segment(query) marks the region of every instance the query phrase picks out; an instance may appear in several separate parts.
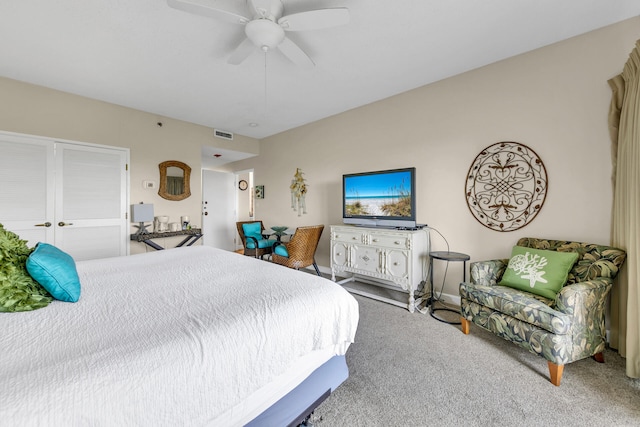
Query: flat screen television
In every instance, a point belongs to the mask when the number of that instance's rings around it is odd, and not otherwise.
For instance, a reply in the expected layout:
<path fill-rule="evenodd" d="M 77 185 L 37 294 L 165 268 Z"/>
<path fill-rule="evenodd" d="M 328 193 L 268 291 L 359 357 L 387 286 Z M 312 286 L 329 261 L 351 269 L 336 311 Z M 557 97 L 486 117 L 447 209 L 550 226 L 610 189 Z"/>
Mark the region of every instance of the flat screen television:
<path fill-rule="evenodd" d="M 349 174 L 343 175 L 343 223 L 348 224 L 375 227 L 416 228 L 416 219 L 415 168 L 409 168 Z"/>

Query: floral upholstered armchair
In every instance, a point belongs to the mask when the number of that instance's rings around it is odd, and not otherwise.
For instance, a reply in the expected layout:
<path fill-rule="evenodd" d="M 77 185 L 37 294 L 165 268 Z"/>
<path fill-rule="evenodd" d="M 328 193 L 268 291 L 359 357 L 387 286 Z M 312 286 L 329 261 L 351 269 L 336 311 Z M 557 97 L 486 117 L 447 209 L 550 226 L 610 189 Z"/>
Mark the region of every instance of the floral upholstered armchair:
<path fill-rule="evenodd" d="M 477 262 L 470 264 L 471 283 L 460 283 L 462 332 L 468 335 L 471 322 L 548 360 L 551 383 L 560 386 L 564 365 L 591 356 L 600 363 L 604 361 L 602 353 L 605 347 L 605 304 L 614 279 L 625 260 L 626 254 L 623 250 L 601 245 L 565 241 L 523 238 L 517 242 L 517 246 L 537 250 L 578 253 L 577 261 L 569 266 L 566 282 L 552 299 L 499 283 L 510 261 L 506 259 Z"/>

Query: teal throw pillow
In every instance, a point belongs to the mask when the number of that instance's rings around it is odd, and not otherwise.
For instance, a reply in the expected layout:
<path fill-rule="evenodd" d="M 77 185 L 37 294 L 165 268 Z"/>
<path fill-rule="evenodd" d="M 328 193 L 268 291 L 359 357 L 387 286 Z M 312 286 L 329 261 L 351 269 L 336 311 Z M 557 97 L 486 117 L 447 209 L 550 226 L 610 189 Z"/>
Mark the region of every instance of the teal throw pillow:
<path fill-rule="evenodd" d="M 518 246 L 514 246 L 507 268 L 499 284 L 539 295 L 553 300 L 566 282 L 568 274 L 578 258 L 578 253 L 572 252 L 561 252 L 535 249 Z"/>
<path fill-rule="evenodd" d="M 261 226 L 261 222 L 256 222 L 252 223 L 247 223 L 242 225 L 243 230 L 245 237 L 252 237 L 256 239 L 256 240 L 260 240 L 263 239 L 261 232 L 262 232 Z"/>
<path fill-rule="evenodd" d="M 288 258 L 289 256 L 287 249 L 285 245 L 278 245 L 274 248 L 273 253 L 278 255 L 284 257 Z"/>
<path fill-rule="evenodd" d="M 245 234 L 245 240 L 246 248 L 251 249 L 256 249 L 256 242 L 248 237 L 256 238 L 258 248 L 262 249 L 271 247 L 276 242 L 275 240 L 265 239 L 262 234 L 262 226 L 260 222 L 254 222 L 252 223 L 247 223 L 242 225 L 244 236 Z"/>
<path fill-rule="evenodd" d="M 25 240 L 20 239 L 18 235 L 6 229 L 0 223 L 0 312 L 18 312 L 29 311 L 45 307 L 52 301 L 51 295 L 29 275 L 26 269 L 26 262 L 32 250 L 27 245 Z"/>
<path fill-rule="evenodd" d="M 262 240 L 257 240 L 257 245 L 259 249 L 269 248 L 273 246 L 276 241 L 277 240 L 267 239 L 260 239 Z M 246 245 L 247 249 L 255 249 L 256 245 L 254 241 L 252 240 L 247 240 Z"/>
<path fill-rule="evenodd" d="M 27 272 L 39 283 L 55 298 L 62 301 L 71 302 L 77 302 L 80 296 L 81 287 L 76 268 L 75 262 L 71 256 L 56 247 L 46 243 L 38 243 L 35 249 L 26 261 Z"/>

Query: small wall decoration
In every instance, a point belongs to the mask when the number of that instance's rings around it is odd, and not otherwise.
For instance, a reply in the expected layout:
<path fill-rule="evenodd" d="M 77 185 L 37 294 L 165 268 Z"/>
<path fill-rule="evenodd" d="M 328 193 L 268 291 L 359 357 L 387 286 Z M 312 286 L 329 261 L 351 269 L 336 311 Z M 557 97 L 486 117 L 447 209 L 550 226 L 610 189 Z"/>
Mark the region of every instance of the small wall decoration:
<path fill-rule="evenodd" d="M 513 231 L 523 227 L 533 220 L 540 210 L 545 200 L 548 182 L 546 170 L 542 161 L 534 151 L 525 145 L 515 142 L 499 142 L 484 149 L 476 158 L 472 164 L 467 175 L 465 191 L 468 207 L 475 218 L 483 225 L 494 230 L 504 232 Z"/>
<path fill-rule="evenodd" d="M 301 214 L 307 214 L 306 210 L 305 197 L 307 190 L 305 180 L 303 177 L 303 172 L 298 168 L 297 168 L 290 186 L 291 192 L 291 206 L 294 211 L 297 210 L 298 212 L 298 216 L 301 216 Z"/>
<path fill-rule="evenodd" d="M 259 199 L 263 199 L 264 197 L 264 185 L 256 185 L 255 188 L 255 198 Z"/>

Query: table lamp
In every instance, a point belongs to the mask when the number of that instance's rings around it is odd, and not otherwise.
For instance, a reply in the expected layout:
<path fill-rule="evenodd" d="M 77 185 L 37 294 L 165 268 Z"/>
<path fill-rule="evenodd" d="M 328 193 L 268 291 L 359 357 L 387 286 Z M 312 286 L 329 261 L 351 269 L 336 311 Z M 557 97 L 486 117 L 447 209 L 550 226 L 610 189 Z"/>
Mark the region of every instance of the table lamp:
<path fill-rule="evenodd" d="M 135 234 L 149 234 L 146 228 L 145 222 L 153 222 L 154 218 L 154 211 L 153 204 L 145 204 L 142 202 L 138 204 L 131 205 L 131 221 L 140 223 L 133 226 L 139 229 Z"/>

